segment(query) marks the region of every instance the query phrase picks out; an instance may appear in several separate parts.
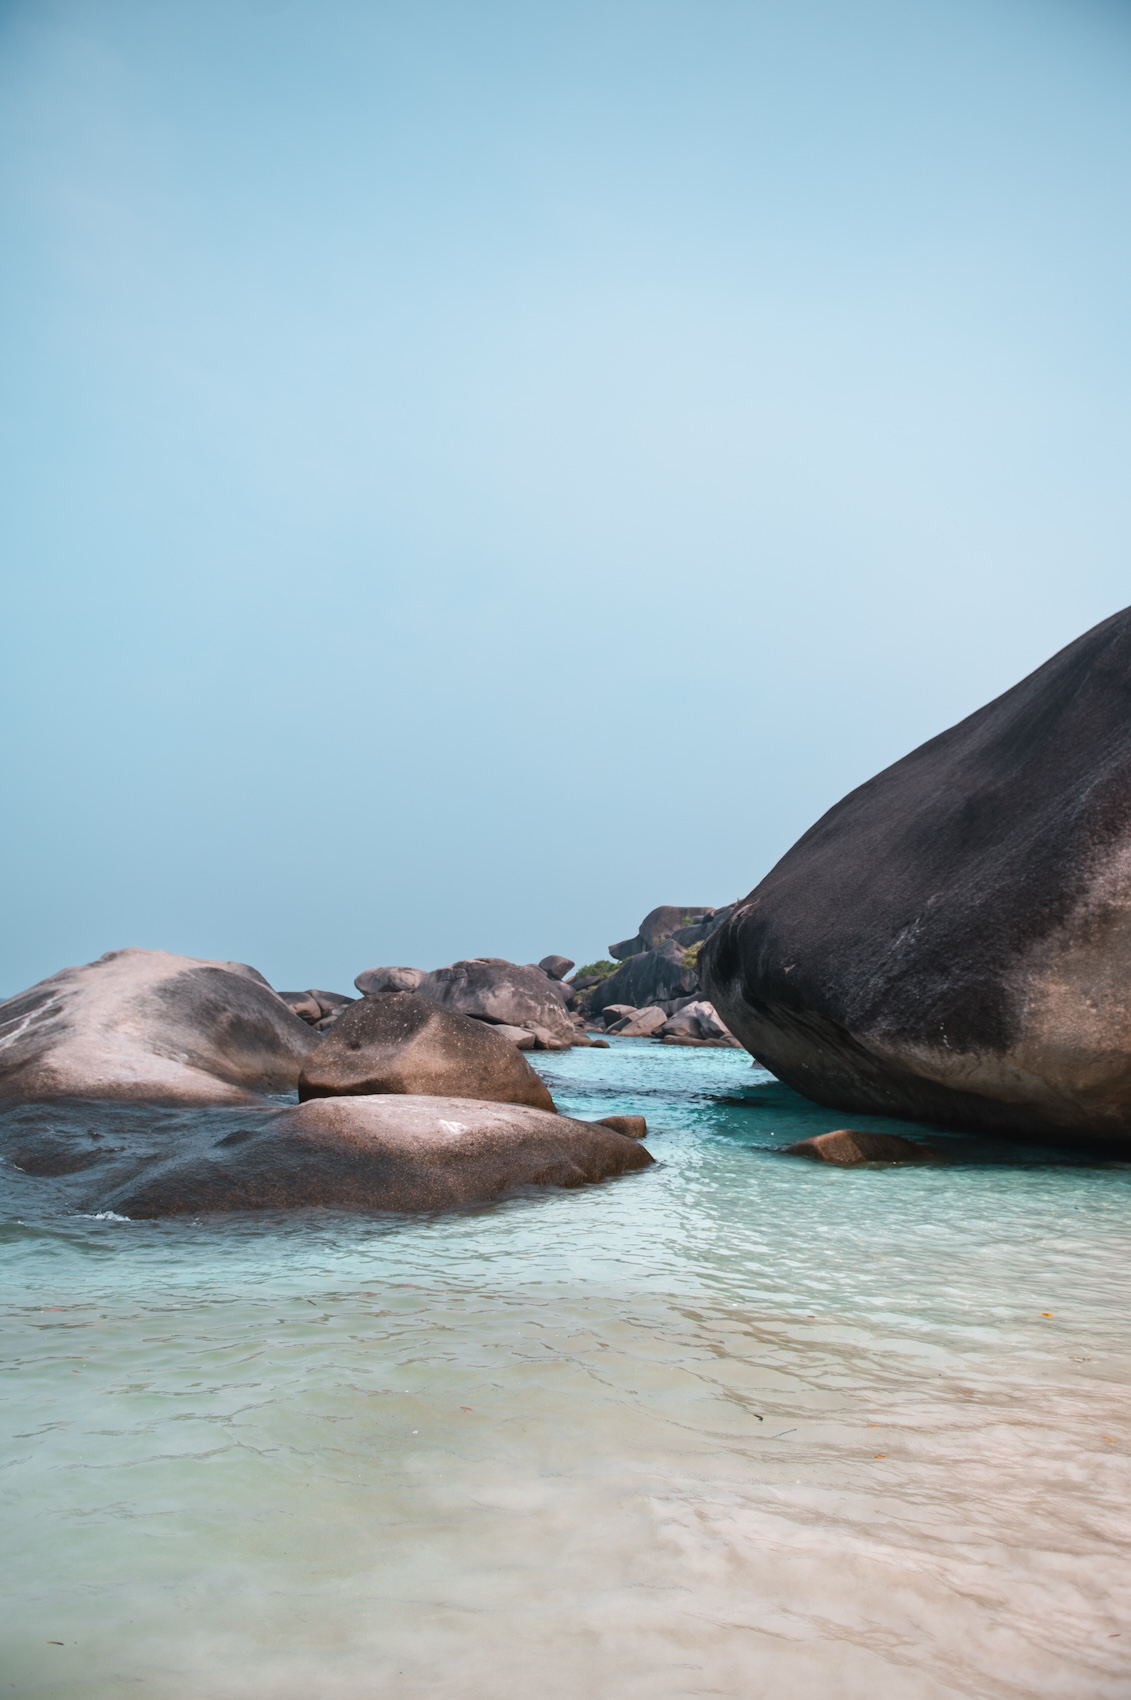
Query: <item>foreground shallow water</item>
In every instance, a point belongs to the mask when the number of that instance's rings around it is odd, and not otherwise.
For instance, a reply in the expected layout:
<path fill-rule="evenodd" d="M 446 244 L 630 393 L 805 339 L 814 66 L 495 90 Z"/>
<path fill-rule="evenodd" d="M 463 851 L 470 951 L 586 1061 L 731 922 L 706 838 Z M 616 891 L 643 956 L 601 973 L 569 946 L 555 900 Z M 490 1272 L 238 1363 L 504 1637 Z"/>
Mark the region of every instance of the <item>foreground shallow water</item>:
<path fill-rule="evenodd" d="M 584 1192 L 532 1194 L 452 1217 L 378 1219 L 339 1214 L 139 1223 L 5 1212 L 0 1231 L 3 1610 L 0 1692 L 56 1700 L 360 1700 L 378 1696 L 648 1700 L 704 1695 L 780 1700 L 943 1700 L 946 1696 L 1131 1698 L 1130 1550 L 1131 1165 L 1064 1161 L 1053 1152 L 929 1136 L 952 1159 L 941 1166 L 840 1171 L 780 1157 L 773 1147 L 840 1124 L 750 1068 L 746 1054 L 627 1042 L 537 1059 L 562 1108 L 583 1115 L 643 1111 L 657 1167 Z"/>

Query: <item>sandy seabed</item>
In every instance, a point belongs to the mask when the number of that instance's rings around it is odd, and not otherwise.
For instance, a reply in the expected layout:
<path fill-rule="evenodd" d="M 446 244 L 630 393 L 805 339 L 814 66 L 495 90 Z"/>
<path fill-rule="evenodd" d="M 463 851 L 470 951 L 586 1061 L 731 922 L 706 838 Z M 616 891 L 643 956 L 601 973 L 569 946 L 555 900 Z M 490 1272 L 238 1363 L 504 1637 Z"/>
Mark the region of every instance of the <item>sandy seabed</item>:
<path fill-rule="evenodd" d="M 3 1615 L 0 1692 L 53 1700 L 365 1700 L 378 1696 L 649 1700 L 705 1695 L 781 1700 L 949 1700 L 954 1697 L 1131 1698 L 1131 1165 L 1064 1161 L 1059 1153 L 944 1138 L 945 1165 L 841 1172 L 780 1157 L 774 1148 L 838 1122 L 752 1071 L 744 1054 L 623 1043 L 539 1059 L 562 1108 L 580 1114 L 644 1111 L 656 1168 L 579 1193 L 535 1193 L 451 1217 L 371 1219 L 335 1213 L 145 1224 L 7 1212 L 0 1230 L 3 1308 Z"/>

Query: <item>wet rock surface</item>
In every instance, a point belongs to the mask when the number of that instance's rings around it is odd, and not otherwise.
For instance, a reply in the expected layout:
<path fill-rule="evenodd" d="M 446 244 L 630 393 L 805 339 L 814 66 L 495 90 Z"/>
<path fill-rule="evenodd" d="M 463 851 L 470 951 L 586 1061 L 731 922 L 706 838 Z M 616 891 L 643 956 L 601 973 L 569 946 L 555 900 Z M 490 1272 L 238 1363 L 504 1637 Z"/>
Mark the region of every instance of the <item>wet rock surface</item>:
<path fill-rule="evenodd" d="M 245 964 L 194 959 L 159 951 L 125 949 L 111 952 L 91 964 L 68 968 L 0 1004 L 0 1098 L 47 1099 L 75 1097 L 187 1103 L 238 1102 L 252 1095 L 292 1091 L 305 1060 L 318 1042 L 310 1027 L 291 1010 L 258 972 Z"/>
<path fill-rule="evenodd" d="M 41 1106 L 10 1106 L 0 1118 L 0 1146 L 9 1197 L 30 1210 L 40 1208 L 136 1218 L 320 1206 L 395 1211 L 438 1210 L 495 1199 L 522 1187 L 575 1187 L 647 1167 L 653 1161 L 637 1141 L 613 1130 L 529 1107 L 442 1097 L 385 1095 L 316 1100 L 286 1109 L 258 1106 L 176 1109 L 70 1101 L 48 1122 Z"/>
<path fill-rule="evenodd" d="M 1094 628 L 1008 692 L 855 790 L 816 823 L 701 948 L 703 988 L 737 1038 L 779 1078 L 819 1103 L 1023 1136 L 1068 1134 L 1131 1150 L 1131 609 Z"/>
<path fill-rule="evenodd" d="M 502 1029 L 440 1008 L 407 991 L 364 997 L 343 1014 L 307 1061 L 298 1083 L 299 1099 L 362 1094 L 417 1094 L 526 1104 L 552 1113 L 554 1105 L 546 1085 L 521 1054 L 509 1035 L 516 1029 Z"/>
<path fill-rule="evenodd" d="M 839 1129 L 798 1142 L 783 1148 L 783 1154 L 846 1167 L 869 1163 L 912 1164 L 937 1160 L 939 1154 L 927 1145 L 895 1135 L 847 1129 Z"/>

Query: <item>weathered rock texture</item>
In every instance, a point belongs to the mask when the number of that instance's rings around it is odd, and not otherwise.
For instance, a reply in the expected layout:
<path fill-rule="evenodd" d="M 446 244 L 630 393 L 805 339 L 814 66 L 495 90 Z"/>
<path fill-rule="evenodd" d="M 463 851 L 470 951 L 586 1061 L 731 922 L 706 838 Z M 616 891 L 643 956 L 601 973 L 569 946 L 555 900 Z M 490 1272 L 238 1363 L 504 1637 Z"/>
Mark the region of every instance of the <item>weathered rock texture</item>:
<path fill-rule="evenodd" d="M 636 936 L 609 946 L 610 956 L 619 961 L 623 961 L 635 955 L 652 950 L 679 931 L 687 929 L 696 930 L 696 924 L 714 916 L 715 910 L 701 906 L 676 906 L 664 905 L 651 910 L 641 923 Z"/>
<path fill-rule="evenodd" d="M 577 1025 L 571 1018 L 567 1007 L 572 995 L 570 989 L 535 965 L 520 966 L 503 959 L 484 958 L 464 960 L 426 974 L 416 988 L 416 996 L 455 1013 L 547 1035 L 554 1042 L 566 1047 L 574 1042 Z"/>
<path fill-rule="evenodd" d="M 203 961 L 163 952 L 129 948 L 109 953 L 90 964 L 68 968 L 0 1004 L 0 1097 L 40 1100 L 71 1096 L 177 1103 L 237 1103 L 252 1094 L 290 1091 L 318 1039 L 254 969 L 240 963 Z"/>
<path fill-rule="evenodd" d="M 425 971 L 418 968 L 405 966 L 383 966 L 366 970 L 356 976 L 354 983 L 358 991 L 365 995 L 378 995 L 385 992 L 414 991 L 425 977 Z"/>
<path fill-rule="evenodd" d="M 132 1218 L 208 1212 L 326 1206 L 397 1211 L 439 1210 L 488 1201 L 525 1186 L 575 1187 L 649 1166 L 653 1159 L 636 1140 L 606 1127 L 580 1122 L 535 1108 L 446 1097 L 383 1096 L 318 1099 L 229 1131 L 207 1150 L 165 1165 L 117 1190 L 102 1206 Z"/>
<path fill-rule="evenodd" d="M 1013 689 L 854 791 L 814 825 L 701 949 L 704 989 L 732 1031 L 778 1077 L 816 1101 L 850 1110 L 890 1113 L 1018 1134 L 1073 1132 L 1126 1149 L 1131 1142 L 1131 613 L 1128 609 L 1090 631 Z"/>
<path fill-rule="evenodd" d="M 554 1105 L 547 1086 L 501 1029 L 438 1007 L 407 991 L 364 997 L 341 1016 L 307 1062 L 298 1083 L 299 1099 L 358 1094 L 415 1094 L 523 1104 L 553 1112 Z"/>
<path fill-rule="evenodd" d="M 641 1008 L 690 994 L 698 987 L 697 967 L 685 960 L 685 948 L 668 939 L 655 949 L 632 956 L 588 994 L 590 1012 L 599 1013 L 612 1004 L 622 1004 L 634 1008 Z"/>

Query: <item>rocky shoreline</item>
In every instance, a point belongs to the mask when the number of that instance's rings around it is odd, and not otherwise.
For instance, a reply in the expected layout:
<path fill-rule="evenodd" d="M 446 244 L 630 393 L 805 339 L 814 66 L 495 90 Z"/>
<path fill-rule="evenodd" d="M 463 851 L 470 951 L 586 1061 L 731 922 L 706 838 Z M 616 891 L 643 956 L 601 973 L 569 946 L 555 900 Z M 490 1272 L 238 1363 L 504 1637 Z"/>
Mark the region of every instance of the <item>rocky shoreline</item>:
<path fill-rule="evenodd" d="M 0 1147 L 4 1159 L 22 1174 L 63 1186 L 76 1208 L 138 1216 L 320 1205 L 397 1210 L 444 1208 L 492 1199 L 523 1185 L 584 1185 L 649 1166 L 643 1118 L 615 1116 L 590 1123 L 559 1115 L 547 1088 L 522 1052 L 608 1044 L 607 1034 L 681 1045 L 738 1045 L 700 992 L 694 952 L 728 911 L 664 909 L 651 912 L 634 938 L 612 948 L 616 957 L 573 976 L 571 959 L 553 954 L 532 965 L 486 957 L 429 971 L 405 966 L 370 967 L 356 976 L 357 997 L 318 988 L 279 993 L 249 965 L 128 948 L 59 972 L 0 1006 Z M 239 1108 L 239 1125 L 194 1122 L 188 1135 L 182 1119 L 175 1139 L 153 1136 L 163 1122 L 116 1115 L 112 1140 L 85 1124 L 115 1107 Z M 294 1092 L 300 1105 L 280 1110 L 277 1098 Z M 642 996 L 638 1003 L 617 998 L 627 986 Z M 36 1104 L 59 1112 L 37 1118 Z"/>

